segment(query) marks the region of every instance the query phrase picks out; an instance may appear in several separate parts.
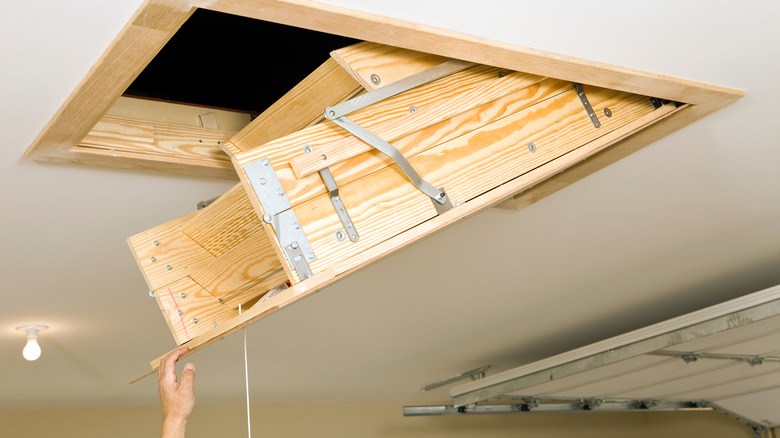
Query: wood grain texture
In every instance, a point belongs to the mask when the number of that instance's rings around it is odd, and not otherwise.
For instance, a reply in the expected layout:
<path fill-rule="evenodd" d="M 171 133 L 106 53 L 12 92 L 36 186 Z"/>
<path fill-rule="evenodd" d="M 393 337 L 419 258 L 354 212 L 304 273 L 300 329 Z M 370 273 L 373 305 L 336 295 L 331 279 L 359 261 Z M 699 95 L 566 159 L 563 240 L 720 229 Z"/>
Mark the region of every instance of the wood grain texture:
<path fill-rule="evenodd" d="M 190 278 L 186 277 L 156 290 L 155 296 L 177 344 L 181 345 L 185 342 L 204 333 L 237 315 L 238 310 L 222 304 L 216 298 Z"/>
<path fill-rule="evenodd" d="M 268 286 L 264 292 L 283 281 L 275 277 L 270 279 L 272 273 L 281 270 L 281 265 L 279 259 L 263 229 L 259 227 L 255 233 L 245 238 L 238 244 L 209 264 L 191 273 L 190 276 L 193 280 L 218 299 L 226 299 L 237 291 L 247 289 L 257 284 L 262 279 L 263 286 L 258 287 Z"/>
<path fill-rule="evenodd" d="M 328 106 L 341 101 L 352 95 L 361 89 L 360 85 L 332 59 L 328 60 L 267 109 L 231 140 L 231 145 L 239 151 L 245 152 L 270 141 L 287 135 L 299 130 L 322 118 L 324 109 Z"/>
<path fill-rule="evenodd" d="M 454 96 L 440 93 L 425 99 L 420 99 L 412 111 L 402 117 L 390 119 L 372 128 L 371 132 L 389 143 L 394 142 L 403 136 L 446 120 L 511 93 L 542 81 L 542 77 L 513 72 L 505 73 L 491 69 L 496 75 L 482 84 L 466 84 Z M 348 136 L 341 140 L 328 143 L 316 149 L 316 153 L 305 154 L 292 160 L 291 166 L 297 178 L 310 175 L 320 170 L 334 165 L 373 149 L 371 146 L 354 136 Z M 440 80 L 443 84 L 451 78 L 447 77 Z M 324 154 L 327 158 L 321 159 Z"/>
<path fill-rule="evenodd" d="M 213 261 L 214 257 L 206 250 L 180 231 L 182 225 L 192 218 L 196 213 L 192 213 L 141 233 L 130 238 L 128 242 L 139 266 L 151 290 L 155 290 L 171 283 L 187 275 L 193 269 Z"/>
<path fill-rule="evenodd" d="M 408 107 L 430 101 L 452 99 L 462 91 L 481 86 L 494 80 L 497 76 L 498 70 L 488 66 L 478 66 L 447 76 L 448 81 L 437 81 L 384 100 L 350 114 L 350 119 L 367 129 L 372 130 L 383 124 L 411 115 Z M 329 120 L 267 143 L 255 145 L 251 151 L 239 146 L 238 148 L 242 153 L 235 154 L 236 165 L 242 166 L 266 156 L 275 164 L 286 164 L 297 156 L 303 154 L 303 147 L 308 144 L 316 151 L 325 145 L 345 138 L 343 129 Z M 236 138 L 227 143 L 236 144 Z"/>
<path fill-rule="evenodd" d="M 229 159 L 220 148 L 220 144 L 232 138 L 237 132 L 167 123 L 163 123 L 117 116 L 105 115 L 95 126 L 78 144 L 82 147 L 95 148 L 113 151 L 125 151 L 153 155 L 165 155 L 177 160 L 185 162 L 189 160 L 212 160 L 224 163 L 229 163 Z"/>
<path fill-rule="evenodd" d="M 258 218 L 242 186 L 238 184 L 216 200 L 206 208 L 200 210 L 189 220 L 181 226 L 181 232 L 188 236 L 215 257 L 219 257 L 250 236 L 263 232 Z"/>
<path fill-rule="evenodd" d="M 573 90 L 550 99 L 409 158 L 409 162 L 425 180 L 437 187 L 444 187 L 453 202 L 465 202 L 493 188 L 546 163 L 653 111 L 653 106 L 646 97 L 586 87 L 586 92 L 595 110 L 611 107 L 614 116 L 603 121 L 601 128 L 595 129 L 586 115 L 579 99 Z M 358 242 L 338 241 L 332 236 L 342 227 L 325 194 L 294 208 L 318 259 L 310 263 L 313 272 L 317 272 L 341 260 L 347 259 L 436 215 L 431 200 L 414 187 L 395 165 L 340 187 L 340 195 L 361 238 Z M 526 146 L 530 142 L 536 143 L 536 152 L 530 152 Z"/>
<path fill-rule="evenodd" d="M 333 51 L 330 56 L 341 66 L 358 82 L 367 90 L 372 90 L 392 83 L 450 60 L 451 59 L 423 52 L 404 49 L 388 45 L 369 42 L 363 42 Z M 372 79 L 373 74 L 380 80 L 376 84 Z"/>

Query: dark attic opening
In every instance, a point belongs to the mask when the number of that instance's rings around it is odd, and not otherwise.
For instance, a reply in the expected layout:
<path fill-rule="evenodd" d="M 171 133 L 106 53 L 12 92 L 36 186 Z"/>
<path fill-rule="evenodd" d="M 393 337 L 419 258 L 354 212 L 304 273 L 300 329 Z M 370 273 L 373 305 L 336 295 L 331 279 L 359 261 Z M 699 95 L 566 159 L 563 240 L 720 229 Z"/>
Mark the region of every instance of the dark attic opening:
<path fill-rule="evenodd" d="M 198 8 L 128 88 L 125 96 L 151 99 L 247 112 L 256 115 L 262 112 L 324 62 L 332 51 L 358 42 L 358 40 L 310 30 Z"/>

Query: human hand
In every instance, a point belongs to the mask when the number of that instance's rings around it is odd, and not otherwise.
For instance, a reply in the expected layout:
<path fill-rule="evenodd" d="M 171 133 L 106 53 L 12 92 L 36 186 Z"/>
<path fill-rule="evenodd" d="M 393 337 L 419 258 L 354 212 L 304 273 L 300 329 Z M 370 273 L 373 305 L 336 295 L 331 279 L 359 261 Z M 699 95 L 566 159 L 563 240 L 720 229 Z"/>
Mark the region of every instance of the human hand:
<path fill-rule="evenodd" d="M 163 438 L 171 437 L 183 438 L 188 419 L 194 408 L 195 400 L 194 388 L 195 366 L 192 362 L 185 364 L 180 383 L 176 374 L 176 363 L 179 358 L 188 351 L 188 348 L 178 348 L 163 359 L 158 370 L 158 387 L 161 400 L 163 416 Z"/>

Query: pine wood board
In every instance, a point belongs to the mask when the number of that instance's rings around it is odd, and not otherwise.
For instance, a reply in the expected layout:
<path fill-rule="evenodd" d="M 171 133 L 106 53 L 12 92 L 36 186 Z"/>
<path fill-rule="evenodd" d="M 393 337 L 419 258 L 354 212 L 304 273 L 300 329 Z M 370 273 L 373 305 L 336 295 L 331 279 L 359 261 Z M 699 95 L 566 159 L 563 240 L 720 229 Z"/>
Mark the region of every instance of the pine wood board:
<path fill-rule="evenodd" d="M 260 222 L 243 188 L 240 184 L 235 186 L 216 200 L 208 207 L 200 210 L 189 220 L 181 226 L 181 232 L 188 236 L 214 256 L 218 257 L 249 236 L 261 232 Z"/>
<path fill-rule="evenodd" d="M 350 119 L 367 129 L 371 130 L 410 114 L 408 107 L 426 102 L 451 99 L 466 90 L 484 85 L 497 77 L 498 70 L 488 66 L 476 66 L 470 69 L 455 73 L 442 80 L 433 82 L 387 99 L 350 114 Z M 269 158 L 273 163 L 286 164 L 298 155 L 303 154 L 303 147 L 308 144 L 316 151 L 324 145 L 345 138 L 343 129 L 328 119 L 318 124 L 264 144 L 243 145 L 244 139 L 237 137 L 226 143 L 224 149 L 235 146 L 238 151 L 233 159 L 239 167 L 264 157 Z M 327 106 L 337 103 L 332 101 Z"/>
<path fill-rule="evenodd" d="M 189 276 L 217 299 L 225 299 L 240 290 L 244 290 L 256 284 L 257 280 L 272 277 L 272 273 L 281 270 L 281 265 L 279 259 L 263 229 L 258 227 L 255 233 L 249 236 L 207 265 L 192 272 Z M 262 283 L 267 286 L 265 293 L 282 281 L 275 278 Z"/>
<path fill-rule="evenodd" d="M 595 129 L 586 114 L 578 97 L 573 90 L 550 99 L 409 158 L 409 162 L 425 180 L 437 187 L 444 187 L 453 202 L 466 202 L 474 197 L 599 137 L 652 111 L 653 107 L 648 98 L 600 89 L 586 88 L 586 93 L 596 111 L 610 106 L 614 116 L 603 121 L 601 128 Z M 340 260 L 346 259 L 436 215 L 431 200 L 413 186 L 395 165 L 382 170 L 340 187 L 340 196 L 360 236 L 359 242 L 337 241 L 333 236 L 342 226 L 332 207 L 328 195 L 323 195 L 293 208 L 318 258 L 309 264 L 314 273 Z M 538 146 L 535 153 L 528 151 L 527 144 L 532 141 Z"/>
<path fill-rule="evenodd" d="M 238 310 L 222 304 L 213 296 L 189 277 L 185 277 L 155 291 L 155 296 L 177 344 L 181 345 L 187 341 L 204 333 L 238 314 Z"/>
<path fill-rule="evenodd" d="M 181 226 L 194 217 L 196 212 L 166 223 L 129 238 L 128 243 L 151 291 L 171 283 L 187 275 L 193 269 L 211 262 L 216 258 L 194 241 L 180 231 Z M 170 270 L 166 266 L 171 266 Z"/>
<path fill-rule="evenodd" d="M 371 129 L 372 133 L 391 144 L 403 136 L 410 133 L 449 119 L 457 115 L 502 97 L 515 90 L 522 89 L 539 82 L 545 78 L 537 76 L 514 72 L 506 74 L 494 70 L 496 74 L 493 80 L 478 86 L 464 87 L 454 96 L 441 94 L 425 100 L 420 100 L 415 109 L 402 117 L 395 117 Z M 316 149 L 316 153 L 305 154 L 291 160 L 291 166 L 297 178 L 307 176 L 373 149 L 371 146 L 354 136 L 348 136 L 341 140 L 327 143 Z"/>
<path fill-rule="evenodd" d="M 211 114 L 215 120 L 217 126 L 211 128 L 229 131 L 238 132 L 252 121 L 251 114 L 247 112 L 226 110 L 215 108 L 150 99 L 123 95 L 107 110 L 106 115 L 139 119 L 151 122 L 167 123 L 195 127 L 208 127 L 201 123 L 201 116 Z"/>
<path fill-rule="evenodd" d="M 105 115 L 78 145 L 82 147 L 96 148 L 114 151 L 124 151 L 156 155 L 165 155 L 178 159 L 185 160 L 190 159 L 229 162 L 229 159 L 220 148 L 220 144 L 232 138 L 237 132 L 188 126 L 178 124 L 155 122 L 145 120 L 109 115 Z"/>
<path fill-rule="evenodd" d="M 322 118 L 325 107 L 341 101 L 361 90 L 361 86 L 332 59 L 330 58 L 288 92 L 236 135 L 231 139 L 231 147 L 235 147 L 241 153 L 278 138 L 285 136 L 301 129 Z"/>
<path fill-rule="evenodd" d="M 397 139 L 392 144 L 405 156 L 414 155 L 474 130 L 479 127 L 515 113 L 529 106 L 574 88 L 571 83 L 549 79 L 531 85 L 488 103 Z M 331 172 L 339 186 L 352 182 L 365 175 L 380 170 L 393 164 L 393 159 L 373 148 L 364 153 L 333 166 Z M 296 178 L 291 168 L 274 163 L 277 174 L 292 204 L 299 204 L 316 196 L 327 192 L 319 174 Z M 342 139 L 351 139 L 351 135 L 342 130 Z M 298 156 L 302 156 L 305 152 L 299 151 Z"/>
<path fill-rule="evenodd" d="M 451 59 L 423 52 L 403 49 L 388 45 L 369 42 L 363 42 L 333 51 L 330 56 L 367 90 L 373 90 L 392 83 L 450 60 Z M 371 76 L 376 75 L 380 82 L 375 83 Z"/>

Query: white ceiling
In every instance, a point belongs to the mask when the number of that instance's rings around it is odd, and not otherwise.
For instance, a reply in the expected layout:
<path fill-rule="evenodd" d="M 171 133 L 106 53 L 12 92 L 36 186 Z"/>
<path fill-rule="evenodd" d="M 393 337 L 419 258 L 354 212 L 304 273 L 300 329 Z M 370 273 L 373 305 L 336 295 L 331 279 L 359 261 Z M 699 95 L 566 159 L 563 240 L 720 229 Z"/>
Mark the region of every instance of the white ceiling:
<path fill-rule="evenodd" d="M 421 386 L 490 363 L 497 372 L 780 283 L 780 148 L 776 136 L 780 99 L 780 3 L 763 1 L 676 2 L 564 1 L 557 2 L 348 0 L 331 3 L 555 52 L 745 90 L 748 96 L 521 212 L 492 209 L 403 250 L 308 299 L 251 326 L 247 332 L 253 402 L 328 401 L 401 401 L 408 404 L 449 402 L 446 388 L 422 394 Z M 220 195 L 234 183 L 142 172 L 37 163 L 22 159 L 22 154 L 140 4 L 140 0 L 5 1 L 0 19 L 0 155 L 1 212 L 0 407 L 158 403 L 153 377 L 130 387 L 127 382 L 148 370 L 147 362 L 175 346 L 125 243 L 127 237 L 192 211 L 198 201 Z M 198 394 L 200 403 L 242 402 L 244 396 L 242 335 L 233 335 L 192 356 L 198 365 Z M 43 356 L 30 364 L 20 357 L 24 339 L 14 328 L 24 323 L 44 323 L 52 328 L 41 336 Z"/>

